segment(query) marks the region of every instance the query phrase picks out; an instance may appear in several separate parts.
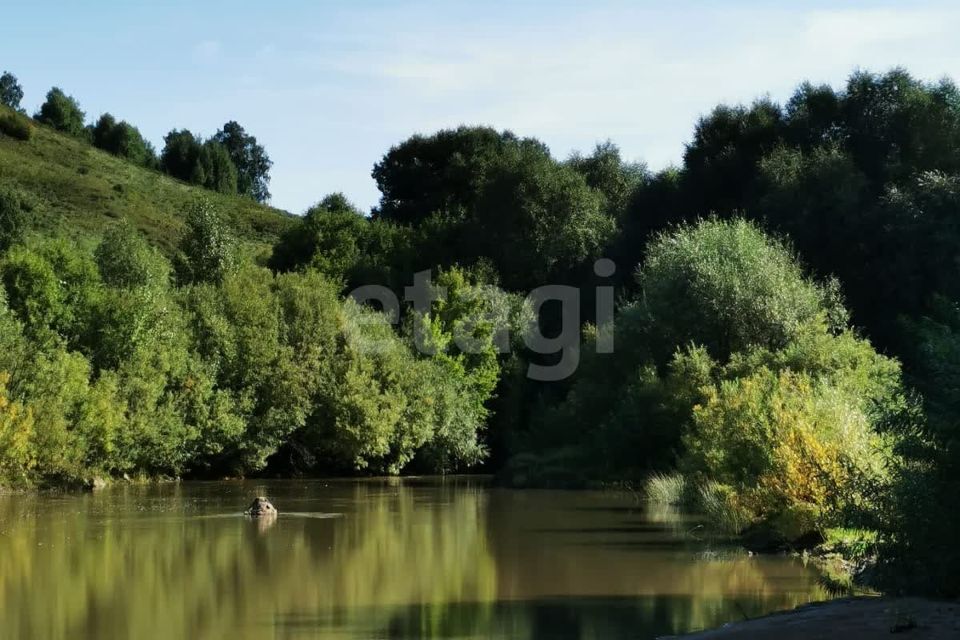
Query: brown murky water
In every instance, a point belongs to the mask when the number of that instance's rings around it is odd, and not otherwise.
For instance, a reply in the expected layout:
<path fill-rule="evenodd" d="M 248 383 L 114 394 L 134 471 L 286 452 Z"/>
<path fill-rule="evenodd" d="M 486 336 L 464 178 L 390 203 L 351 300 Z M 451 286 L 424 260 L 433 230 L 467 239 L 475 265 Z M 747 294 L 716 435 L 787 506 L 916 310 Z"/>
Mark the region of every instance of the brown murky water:
<path fill-rule="evenodd" d="M 649 511 L 629 496 L 605 493 L 497 490 L 478 479 L 444 479 L 224 482 L 112 487 L 92 495 L 0 495 L 0 638 L 23 639 L 204 638 L 443 638 L 590 639 L 647 638 L 709 627 L 826 597 L 813 570 L 787 557 L 749 557 L 703 540 L 694 520 L 668 511 Z M 273 523 L 248 520 L 239 513 L 258 493 L 270 496 L 282 514 Z"/>

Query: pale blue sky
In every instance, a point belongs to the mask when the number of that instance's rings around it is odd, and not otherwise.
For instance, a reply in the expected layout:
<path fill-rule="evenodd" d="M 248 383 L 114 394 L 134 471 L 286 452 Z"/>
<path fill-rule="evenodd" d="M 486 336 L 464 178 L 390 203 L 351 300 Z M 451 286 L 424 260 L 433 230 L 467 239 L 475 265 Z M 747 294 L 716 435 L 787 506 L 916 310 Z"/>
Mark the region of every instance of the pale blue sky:
<path fill-rule="evenodd" d="M 805 2 L 801 3 L 717 2 L 425 2 L 163 2 L 4 2 L 0 32 L 0 67 L 17 73 L 25 89 L 24 105 L 33 112 L 53 84 L 78 98 L 90 120 L 105 110 L 136 125 L 160 149 L 164 133 L 177 126 L 208 135 L 233 118 L 261 140 L 273 160 L 273 205 L 298 213 L 330 191 L 342 190 L 364 209 L 379 198 L 369 171 L 386 150 L 411 134 L 464 123 L 487 124 L 544 140 L 559 158 L 608 138 L 619 144 L 625 156 L 659 168 L 679 160 L 696 118 L 720 102 L 749 101 L 765 92 L 782 101 L 803 78 L 839 84 L 857 67 L 880 71 L 901 64 L 923 79 L 960 78 L 960 7 L 948 2 Z"/>

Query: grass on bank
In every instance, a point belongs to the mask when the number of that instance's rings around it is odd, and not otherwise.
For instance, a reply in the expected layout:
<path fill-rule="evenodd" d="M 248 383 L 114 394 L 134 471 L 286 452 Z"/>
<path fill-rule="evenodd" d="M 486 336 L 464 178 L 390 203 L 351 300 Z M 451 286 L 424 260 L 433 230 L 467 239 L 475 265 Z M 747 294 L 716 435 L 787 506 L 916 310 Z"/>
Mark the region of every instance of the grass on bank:
<path fill-rule="evenodd" d="M 643 493 L 649 502 L 657 505 L 670 506 L 677 506 L 685 503 L 687 486 L 686 479 L 679 473 L 669 474 L 658 473 L 653 475 L 645 482 Z"/>

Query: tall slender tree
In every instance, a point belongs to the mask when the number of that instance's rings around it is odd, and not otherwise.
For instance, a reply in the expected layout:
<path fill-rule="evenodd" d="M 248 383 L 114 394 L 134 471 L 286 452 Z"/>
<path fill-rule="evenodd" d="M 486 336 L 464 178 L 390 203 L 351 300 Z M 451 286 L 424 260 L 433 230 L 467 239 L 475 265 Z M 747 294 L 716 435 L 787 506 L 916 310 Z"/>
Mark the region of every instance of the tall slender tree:
<path fill-rule="evenodd" d="M 247 134 L 243 127 L 235 121 L 229 121 L 215 134 L 214 139 L 225 147 L 231 159 L 237 170 L 237 192 L 250 197 L 259 202 L 265 202 L 271 197 L 268 187 L 270 179 L 269 171 L 272 163 L 263 146 L 258 143 L 256 137 Z"/>

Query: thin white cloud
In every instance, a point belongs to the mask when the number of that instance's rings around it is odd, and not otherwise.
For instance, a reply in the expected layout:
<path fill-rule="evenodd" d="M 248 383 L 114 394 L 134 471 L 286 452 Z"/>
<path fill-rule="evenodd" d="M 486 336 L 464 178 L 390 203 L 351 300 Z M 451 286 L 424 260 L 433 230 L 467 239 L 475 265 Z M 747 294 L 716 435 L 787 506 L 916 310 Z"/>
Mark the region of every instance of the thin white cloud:
<path fill-rule="evenodd" d="M 817 11 L 810 14 L 805 26 L 804 38 L 809 44 L 817 46 L 826 43 L 852 49 L 875 45 L 882 46 L 922 38 L 929 38 L 946 34 L 956 24 L 957 11 L 946 9 L 935 10 L 910 8 L 890 9 L 877 9 Z"/>
<path fill-rule="evenodd" d="M 298 91 L 321 110 L 314 121 L 317 145 L 330 146 L 347 133 L 384 141 L 372 155 L 354 160 L 340 156 L 337 174 L 348 181 L 341 186 L 361 204 L 371 204 L 376 195 L 368 178 L 370 167 L 389 146 L 412 134 L 465 123 L 486 124 L 541 138 L 562 158 L 575 148 L 587 150 L 596 142 L 611 137 L 630 159 L 646 160 L 654 169 L 679 161 L 696 119 L 719 102 L 747 102 L 766 93 L 782 101 L 804 79 L 840 84 L 856 67 L 881 71 L 900 64 L 927 80 L 960 73 L 960 52 L 951 35 L 960 29 L 960 8 L 822 9 L 782 6 L 732 9 L 708 7 L 697 11 L 603 10 L 579 9 L 532 23 L 475 23 L 404 19 L 391 11 L 386 18 L 366 11 L 361 24 L 309 42 L 307 51 L 275 53 L 311 80 Z M 287 184 L 275 169 L 278 203 Z"/>
<path fill-rule="evenodd" d="M 211 62 L 216 60 L 220 57 L 222 49 L 222 44 L 216 40 L 205 40 L 194 46 L 193 53 L 194 60 L 198 62 Z"/>

